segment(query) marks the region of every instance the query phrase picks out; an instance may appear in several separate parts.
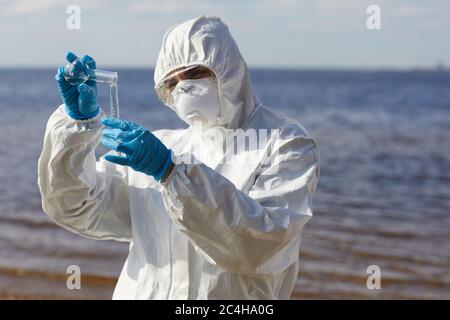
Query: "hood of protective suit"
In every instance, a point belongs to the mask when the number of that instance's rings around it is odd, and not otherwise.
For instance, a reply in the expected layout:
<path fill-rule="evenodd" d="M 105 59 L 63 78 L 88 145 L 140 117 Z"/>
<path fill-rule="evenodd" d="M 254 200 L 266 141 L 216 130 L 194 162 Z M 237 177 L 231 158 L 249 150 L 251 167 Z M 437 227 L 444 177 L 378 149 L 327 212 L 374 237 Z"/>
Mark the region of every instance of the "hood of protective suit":
<path fill-rule="evenodd" d="M 259 103 L 252 87 L 248 69 L 246 64 L 226 24 L 217 17 L 202 16 L 172 27 L 165 33 L 155 69 L 154 79 L 156 88 L 161 85 L 162 80 L 173 71 L 185 67 L 195 65 L 203 65 L 215 73 L 218 83 L 221 109 L 221 113 L 216 123 L 217 125 L 229 128 L 236 128 L 243 127 Z M 158 95 L 161 101 L 169 106 L 162 96 Z"/>

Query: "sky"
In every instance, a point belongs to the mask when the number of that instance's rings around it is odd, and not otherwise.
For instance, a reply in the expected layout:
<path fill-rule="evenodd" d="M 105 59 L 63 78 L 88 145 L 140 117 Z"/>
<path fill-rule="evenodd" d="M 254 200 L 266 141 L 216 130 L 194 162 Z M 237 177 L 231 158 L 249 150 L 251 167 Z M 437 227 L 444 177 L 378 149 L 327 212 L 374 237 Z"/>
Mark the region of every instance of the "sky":
<path fill-rule="evenodd" d="M 0 67 L 52 67 L 62 64 L 66 51 L 73 51 L 81 55 L 87 53 L 95 58 L 99 65 L 119 67 L 153 67 L 160 48 L 163 34 L 170 26 L 204 14 L 219 16 L 227 24 L 248 64 L 257 67 L 312 68 L 371 69 L 390 68 L 402 69 L 417 68 L 433 68 L 439 65 L 450 66 L 450 1 L 444 0 L 249 0 L 208 1 L 204 0 L 131 0 L 125 1 L 101 0 L 0 0 Z M 365 24 L 369 16 L 365 11 L 369 5 L 376 5 L 380 8 L 381 30 L 369 30 Z M 71 4 L 80 7 L 80 29 L 69 30 L 66 23 L 70 16 L 66 11 Z"/>

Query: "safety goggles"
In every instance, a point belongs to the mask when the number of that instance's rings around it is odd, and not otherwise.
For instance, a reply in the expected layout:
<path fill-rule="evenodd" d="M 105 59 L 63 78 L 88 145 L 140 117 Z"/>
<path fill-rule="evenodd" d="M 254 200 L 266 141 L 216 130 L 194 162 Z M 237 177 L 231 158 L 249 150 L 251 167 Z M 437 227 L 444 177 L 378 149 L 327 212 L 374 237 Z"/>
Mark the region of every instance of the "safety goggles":
<path fill-rule="evenodd" d="M 199 79 L 208 77 L 213 76 L 215 77 L 214 73 L 209 69 L 202 65 L 194 65 L 186 67 L 175 70 L 161 80 L 155 89 L 156 89 L 158 95 L 163 102 L 172 107 L 174 107 L 174 105 L 171 93 L 178 83 L 180 81 L 188 79 Z"/>

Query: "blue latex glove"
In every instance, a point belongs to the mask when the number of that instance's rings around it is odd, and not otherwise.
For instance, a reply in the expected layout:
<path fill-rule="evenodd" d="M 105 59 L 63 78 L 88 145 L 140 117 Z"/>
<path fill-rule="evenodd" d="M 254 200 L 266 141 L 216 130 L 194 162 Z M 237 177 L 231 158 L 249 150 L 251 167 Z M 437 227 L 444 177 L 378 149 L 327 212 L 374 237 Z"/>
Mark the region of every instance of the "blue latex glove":
<path fill-rule="evenodd" d="M 129 166 L 135 170 L 153 176 L 157 181 L 161 181 L 168 168 L 172 165 L 171 152 L 163 143 L 148 130 L 133 122 L 121 120 L 116 118 L 104 118 L 101 123 L 108 128 L 103 128 L 102 144 L 111 149 L 124 154 L 125 156 L 106 155 L 105 159 L 116 164 Z"/>
<path fill-rule="evenodd" d="M 72 119 L 88 119 L 96 116 L 99 112 L 99 106 L 97 98 L 97 85 L 95 81 L 89 80 L 84 83 L 77 84 L 72 84 L 67 81 L 64 76 L 64 66 L 60 66 L 55 77 L 61 96 L 66 107 L 66 112 Z M 74 74 L 81 73 L 89 74 L 89 70 L 96 69 L 96 62 L 90 57 L 85 55 L 80 61 L 77 56 L 70 51 L 66 56 L 67 61 L 71 63 L 77 60 L 74 66 Z"/>

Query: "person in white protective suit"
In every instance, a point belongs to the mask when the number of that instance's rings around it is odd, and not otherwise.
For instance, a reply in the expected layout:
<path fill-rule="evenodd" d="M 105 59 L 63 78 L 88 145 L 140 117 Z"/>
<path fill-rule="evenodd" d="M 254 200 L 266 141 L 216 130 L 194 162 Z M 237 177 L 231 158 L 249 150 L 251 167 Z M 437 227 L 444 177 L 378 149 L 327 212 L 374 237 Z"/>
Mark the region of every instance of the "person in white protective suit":
<path fill-rule="evenodd" d="M 149 131 L 132 122 L 104 118 L 104 112 L 93 109 L 86 111 L 85 101 L 95 101 L 95 91 L 85 85 L 78 86 L 78 102 L 70 102 L 70 95 L 63 96 L 64 103 L 51 116 L 48 122 L 38 172 L 43 211 L 57 224 L 81 236 L 94 239 L 109 239 L 130 242 L 129 253 L 114 292 L 113 299 L 289 299 L 299 273 L 299 253 L 302 229 L 312 215 L 312 201 L 319 178 L 319 157 L 317 145 L 300 124 L 277 113 L 259 103 L 252 87 L 248 69 L 226 25 L 217 17 L 203 16 L 172 27 L 164 35 L 154 74 L 155 86 L 159 98 L 189 124 L 187 129 Z M 224 140 L 216 138 L 219 132 L 227 138 L 234 129 L 268 131 L 267 139 L 259 139 L 257 148 L 232 148 L 235 153 L 224 147 Z M 96 162 L 95 149 L 101 140 L 107 146 L 122 153 L 103 157 Z M 85 57 L 80 68 L 96 68 L 92 59 Z M 72 88 L 56 75 L 60 89 L 68 90 Z"/>

